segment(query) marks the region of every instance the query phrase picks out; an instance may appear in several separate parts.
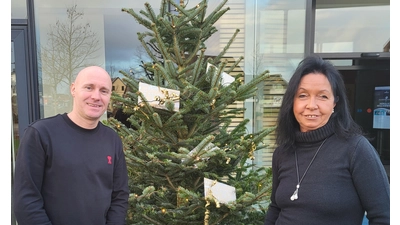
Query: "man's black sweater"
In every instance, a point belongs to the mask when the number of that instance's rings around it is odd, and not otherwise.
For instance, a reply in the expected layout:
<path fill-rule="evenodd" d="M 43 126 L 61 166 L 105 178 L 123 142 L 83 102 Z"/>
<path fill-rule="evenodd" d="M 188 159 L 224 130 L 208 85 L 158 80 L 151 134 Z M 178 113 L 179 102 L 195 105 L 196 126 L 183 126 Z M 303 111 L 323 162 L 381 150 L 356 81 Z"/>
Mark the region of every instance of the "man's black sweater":
<path fill-rule="evenodd" d="M 29 126 L 25 132 L 17 155 L 16 174 L 14 186 L 14 211 L 19 225 L 41 224 L 46 225 L 86 225 L 125 224 L 125 220 L 129 194 L 127 172 L 122 143 L 116 132 L 100 123 L 92 130 L 84 129 L 76 125 L 68 118 L 67 114 L 63 114 L 37 121 Z"/>

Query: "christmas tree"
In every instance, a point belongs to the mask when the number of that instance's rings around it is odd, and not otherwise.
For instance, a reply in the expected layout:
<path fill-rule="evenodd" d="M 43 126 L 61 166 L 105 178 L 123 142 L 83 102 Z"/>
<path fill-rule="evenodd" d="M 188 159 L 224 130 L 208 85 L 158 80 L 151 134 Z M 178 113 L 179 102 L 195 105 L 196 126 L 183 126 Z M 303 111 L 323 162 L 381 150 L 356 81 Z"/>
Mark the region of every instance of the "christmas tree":
<path fill-rule="evenodd" d="M 138 38 L 152 61 L 141 64 L 148 76 L 139 80 L 135 79 L 128 73 L 121 71 L 127 90 L 124 96 L 112 95 L 113 107 L 120 107 L 124 114 L 129 118 L 125 121 L 110 117 L 106 123 L 118 132 L 122 139 L 129 173 L 130 194 L 127 224 L 170 224 L 176 225 L 199 224 L 247 224 L 263 224 L 263 220 L 269 201 L 271 186 L 271 175 L 270 168 L 257 168 L 253 166 L 254 152 L 264 148 L 268 145 L 263 139 L 275 129 L 271 127 L 250 134 L 246 127 L 249 120 L 243 117 L 244 107 L 228 107 L 233 104 L 254 97 L 258 86 L 264 85 L 269 77 L 268 71 L 255 75 L 254 79 L 245 83 L 243 79 L 244 74 L 233 76 L 228 74 L 236 68 L 243 58 L 237 59 L 232 65 L 228 65 L 225 54 L 240 30 L 233 34 L 228 44 L 220 54 L 215 56 L 207 56 L 205 41 L 217 31 L 215 23 L 229 8 L 224 8 L 226 0 L 206 16 L 207 0 L 200 1 L 194 8 L 186 8 L 182 1 L 177 5 L 174 0 L 162 0 L 158 16 L 148 2 L 140 12 L 125 8 L 121 10 L 131 15 L 137 22 L 147 28 L 146 32 L 138 33 Z M 242 119 L 233 126 L 232 122 L 242 115 Z"/>

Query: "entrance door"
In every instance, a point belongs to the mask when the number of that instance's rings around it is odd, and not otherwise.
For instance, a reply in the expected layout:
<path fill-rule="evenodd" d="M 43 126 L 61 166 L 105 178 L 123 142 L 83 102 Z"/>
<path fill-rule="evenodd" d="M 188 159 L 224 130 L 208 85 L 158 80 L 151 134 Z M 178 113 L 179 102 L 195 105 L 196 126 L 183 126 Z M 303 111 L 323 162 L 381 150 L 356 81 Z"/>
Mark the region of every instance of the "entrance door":
<path fill-rule="evenodd" d="M 36 90 L 37 86 L 36 79 L 32 75 L 32 55 L 29 53 L 33 51 L 29 47 L 27 25 L 23 23 L 14 23 L 12 19 L 11 36 L 11 78 L 12 122 L 11 132 L 12 136 L 11 142 L 11 190 L 12 190 L 14 179 L 14 167 L 20 139 L 25 128 L 38 117 L 38 101 L 36 100 L 38 95 Z M 11 221 L 11 225 L 17 224 L 12 210 Z"/>
<path fill-rule="evenodd" d="M 12 134 L 11 157 L 11 180 L 11 188 L 13 187 L 14 177 L 15 160 L 23 128 L 27 126 L 29 118 L 26 114 L 28 112 L 24 110 L 20 110 L 21 106 L 25 105 L 28 95 L 26 85 L 26 79 L 23 78 L 27 76 L 26 65 L 27 65 L 26 58 L 25 50 L 27 45 L 26 42 L 26 29 L 23 27 L 19 27 L 19 29 L 12 29 L 11 36 L 11 85 L 12 119 L 12 125 L 11 129 Z M 16 224 L 15 218 L 12 211 L 11 220 L 12 225 Z"/>
<path fill-rule="evenodd" d="M 390 127 L 377 126 L 373 124 L 376 117 L 375 109 L 384 107 L 388 113 L 385 113 L 387 119 L 386 122 L 390 119 L 390 94 L 388 90 L 387 104 L 383 105 L 381 103 L 377 103 L 376 93 L 378 93 L 380 89 L 390 87 L 390 59 L 359 59 L 354 61 L 352 68 L 342 69 L 338 68 L 343 76 L 345 82 L 352 115 L 354 119 L 372 139 L 371 138 L 371 143 L 377 150 L 384 165 L 389 165 L 390 161 Z"/>

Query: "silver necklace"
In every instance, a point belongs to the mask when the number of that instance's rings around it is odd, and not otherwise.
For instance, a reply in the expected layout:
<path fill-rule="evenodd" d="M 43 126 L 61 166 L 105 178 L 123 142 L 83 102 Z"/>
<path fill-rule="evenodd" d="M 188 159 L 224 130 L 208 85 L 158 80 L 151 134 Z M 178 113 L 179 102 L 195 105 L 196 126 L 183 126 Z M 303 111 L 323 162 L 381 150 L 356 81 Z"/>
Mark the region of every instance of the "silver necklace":
<path fill-rule="evenodd" d="M 321 144 L 317 150 L 308 166 L 305 171 L 301 178 L 301 180 L 299 174 L 298 159 L 297 154 L 295 149 L 295 158 L 296 166 L 297 176 L 298 182 L 296 186 L 296 189 L 293 194 L 290 198 L 291 201 L 297 200 L 298 198 L 298 191 L 300 187 L 300 185 L 305 176 L 317 155 L 323 145 L 327 139 L 327 137 Z"/>

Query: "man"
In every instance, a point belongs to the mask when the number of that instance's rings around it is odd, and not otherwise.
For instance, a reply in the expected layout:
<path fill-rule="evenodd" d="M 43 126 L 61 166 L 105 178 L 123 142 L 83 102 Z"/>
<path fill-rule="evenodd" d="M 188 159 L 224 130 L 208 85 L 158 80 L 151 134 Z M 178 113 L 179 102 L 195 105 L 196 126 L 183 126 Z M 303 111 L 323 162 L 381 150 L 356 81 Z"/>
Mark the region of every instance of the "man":
<path fill-rule="evenodd" d="M 129 193 L 127 169 L 121 140 L 115 131 L 100 122 L 100 118 L 105 112 L 110 100 L 112 89 L 112 83 L 109 74 L 102 68 L 95 66 L 90 66 L 80 71 L 70 89 L 73 99 L 73 108 L 71 112 L 39 120 L 29 125 L 25 131 L 21 141 L 16 161 L 14 191 L 13 196 L 15 216 L 19 225 L 102 225 L 107 224 L 120 225 L 125 224 Z"/>

